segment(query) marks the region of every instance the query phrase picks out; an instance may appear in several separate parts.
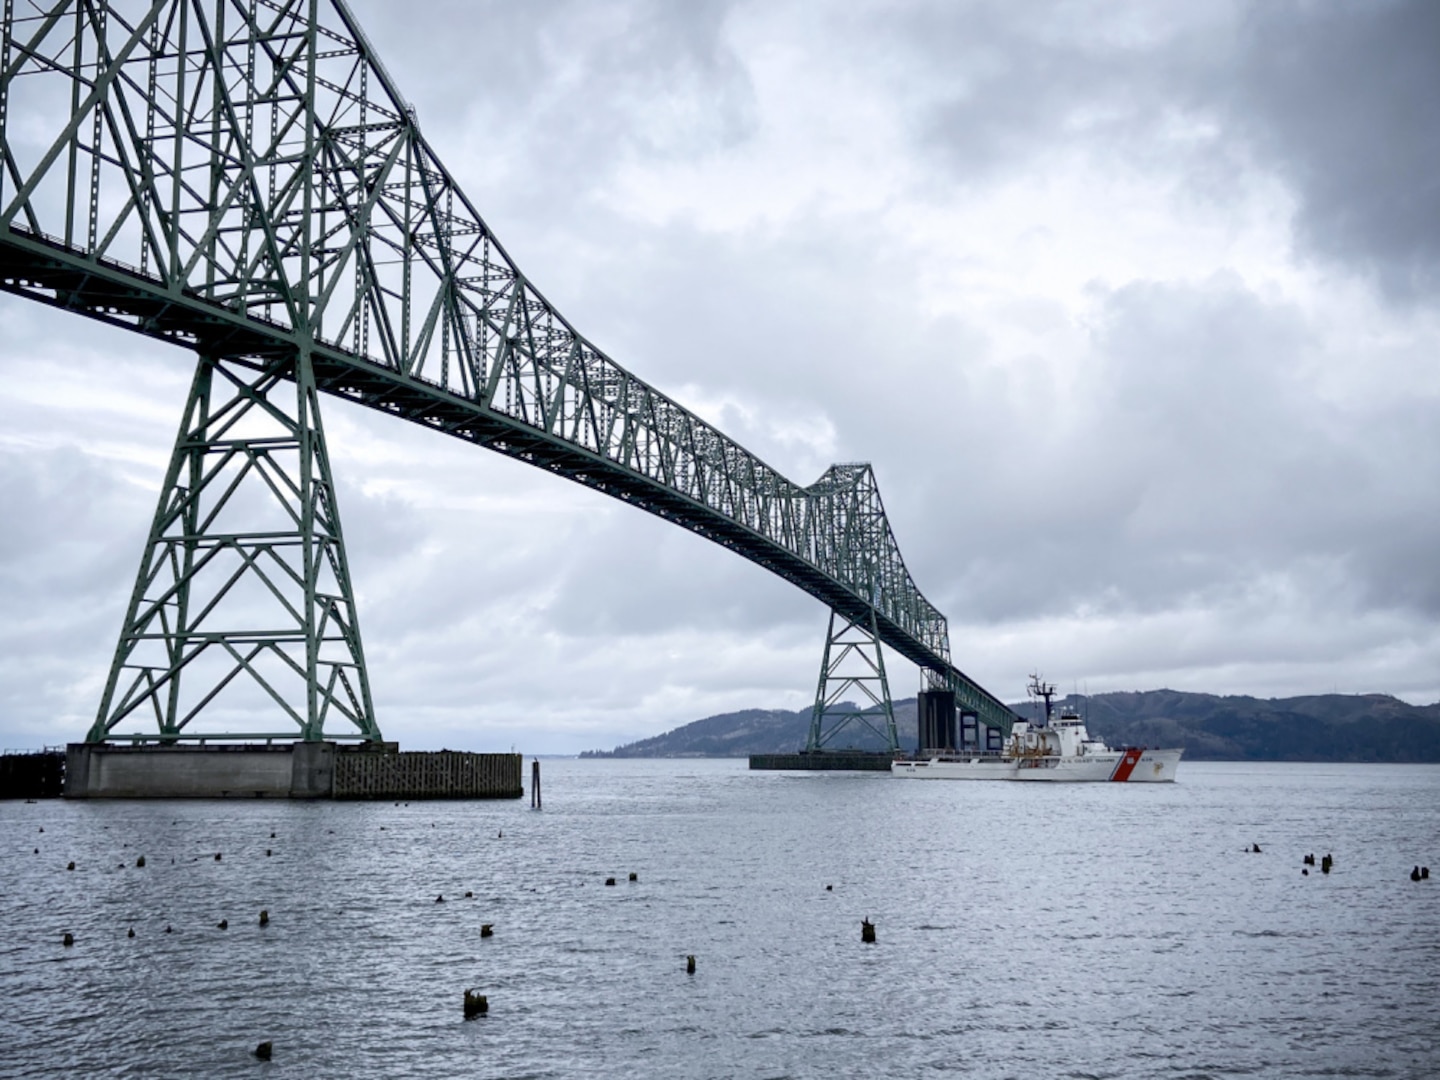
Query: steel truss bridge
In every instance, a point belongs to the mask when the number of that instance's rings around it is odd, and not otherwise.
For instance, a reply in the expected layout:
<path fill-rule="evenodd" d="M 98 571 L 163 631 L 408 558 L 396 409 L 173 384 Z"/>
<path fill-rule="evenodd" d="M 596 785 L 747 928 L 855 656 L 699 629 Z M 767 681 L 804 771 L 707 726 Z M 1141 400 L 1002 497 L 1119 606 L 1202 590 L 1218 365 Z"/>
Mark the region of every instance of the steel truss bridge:
<path fill-rule="evenodd" d="M 625 369 L 576 331 L 518 269 L 422 135 L 413 114 L 342 0 L 0 0 L 0 289 L 194 351 L 198 366 L 91 740 L 232 737 L 206 725 L 207 709 L 236 681 L 256 687 L 291 724 L 266 736 L 379 740 L 319 412 L 319 395 L 330 393 L 521 460 L 618 498 L 731 549 L 815 596 L 833 611 L 809 743 L 820 750 L 852 716 L 832 717 L 837 685 L 879 686 L 858 718 L 895 739 L 880 642 L 921 667 L 927 689 L 954 692 L 959 707 L 1007 734 L 1013 714 L 951 663 L 946 621 L 910 578 L 868 464 L 837 464 L 803 488 Z M 270 623 L 227 612 L 240 594 L 271 604 Z M 247 489 L 271 501 L 264 526 L 240 514 Z M 863 658 L 858 676 L 838 665 Z"/>

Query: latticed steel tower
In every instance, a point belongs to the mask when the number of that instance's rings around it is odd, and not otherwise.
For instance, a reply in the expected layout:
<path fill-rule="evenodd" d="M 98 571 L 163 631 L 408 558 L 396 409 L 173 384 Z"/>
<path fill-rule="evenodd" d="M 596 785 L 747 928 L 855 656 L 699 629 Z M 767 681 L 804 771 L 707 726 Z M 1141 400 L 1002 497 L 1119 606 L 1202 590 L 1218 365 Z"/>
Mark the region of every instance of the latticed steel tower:
<path fill-rule="evenodd" d="M 811 753 L 848 747 L 842 736 L 864 728 L 879 739 L 886 750 L 893 752 L 900 748 L 881 644 L 872 618 L 868 626 L 838 616 L 832 611 L 822 662 L 819 682 L 805 749 Z M 850 700 L 850 693 L 863 699 L 858 703 Z"/>
<path fill-rule="evenodd" d="M 0 289 L 191 349 L 199 365 L 92 738 L 176 739 L 266 735 L 378 739 L 319 409 L 319 393 L 333 394 L 531 463 L 630 503 L 736 551 L 818 597 L 840 619 L 919 665 L 928 686 L 954 689 L 960 706 L 1008 733 L 1012 713 L 951 664 L 946 622 L 909 577 L 867 465 L 835 466 L 809 488 L 794 484 L 726 436 L 619 365 L 576 331 L 520 272 L 436 155 L 343 0 L 0 0 Z"/>
<path fill-rule="evenodd" d="M 162 741 L 182 738 L 201 714 L 223 715 L 226 691 L 255 710 L 291 720 L 305 740 L 319 740 L 332 720 L 330 732 L 379 741 L 315 385 L 308 355 L 256 365 L 201 356 L 97 718 L 88 740 L 102 741 L 134 714 L 155 719 Z M 201 725 L 207 737 L 293 737 L 296 731 L 217 730 Z"/>

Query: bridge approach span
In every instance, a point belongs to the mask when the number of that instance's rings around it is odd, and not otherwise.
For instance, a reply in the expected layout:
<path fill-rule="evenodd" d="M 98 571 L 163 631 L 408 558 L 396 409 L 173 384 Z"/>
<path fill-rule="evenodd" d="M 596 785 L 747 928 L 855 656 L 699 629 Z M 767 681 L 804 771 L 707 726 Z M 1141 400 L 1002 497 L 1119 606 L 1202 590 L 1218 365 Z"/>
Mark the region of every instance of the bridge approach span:
<path fill-rule="evenodd" d="M 421 134 L 417 122 L 342 0 L 61 0 L 48 6 L 4 0 L 0 58 L 0 289 L 218 358 L 295 373 L 301 357 L 319 389 L 528 462 L 620 499 L 723 545 L 806 590 L 846 619 L 873 624 L 880 639 L 924 670 L 930 686 L 948 689 L 985 724 L 1009 732 L 1011 711 L 951 664 L 946 619 L 918 590 L 904 563 L 869 465 L 835 465 L 809 487 L 798 486 L 688 410 L 618 365 L 574 329 L 521 273 Z"/>

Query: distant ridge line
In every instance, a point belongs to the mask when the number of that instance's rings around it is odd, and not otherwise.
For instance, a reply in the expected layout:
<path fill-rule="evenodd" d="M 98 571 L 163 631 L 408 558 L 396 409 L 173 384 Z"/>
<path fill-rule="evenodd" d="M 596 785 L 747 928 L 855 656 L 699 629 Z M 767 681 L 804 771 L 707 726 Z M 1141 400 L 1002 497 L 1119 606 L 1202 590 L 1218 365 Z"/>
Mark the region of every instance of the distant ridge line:
<path fill-rule="evenodd" d="M 1416 707 L 1387 694 L 1322 694 L 1266 699 L 1245 695 L 1216 695 L 1163 689 L 1069 696 L 1062 700 L 1079 708 L 1092 731 L 1114 745 L 1183 746 L 1188 760 L 1412 763 L 1440 763 L 1440 702 Z M 804 745 L 811 712 L 808 707 L 797 710 L 749 709 L 703 718 L 652 737 L 627 743 L 609 751 L 589 750 L 581 757 L 731 757 L 792 752 Z M 914 747 L 916 735 L 916 703 L 913 697 L 894 703 L 902 746 Z M 856 731 L 855 749 L 881 749 L 865 742 L 866 731 Z M 1025 705 L 1011 705 L 1021 718 L 1030 715 Z"/>

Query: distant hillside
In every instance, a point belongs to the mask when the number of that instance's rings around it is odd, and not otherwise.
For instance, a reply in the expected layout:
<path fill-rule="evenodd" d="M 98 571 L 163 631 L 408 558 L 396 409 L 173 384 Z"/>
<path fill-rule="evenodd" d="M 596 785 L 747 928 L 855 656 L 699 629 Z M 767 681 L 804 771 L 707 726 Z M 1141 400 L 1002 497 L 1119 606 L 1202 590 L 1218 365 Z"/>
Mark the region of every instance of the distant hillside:
<path fill-rule="evenodd" d="M 812 710 L 806 708 L 794 711 L 753 709 L 719 715 L 696 721 L 657 736 L 621 746 L 612 751 L 587 751 L 581 757 L 745 757 L 752 754 L 793 752 L 806 744 Z M 916 698 L 893 702 L 897 728 L 903 745 L 914 745 L 917 734 Z M 832 748 L 882 750 L 884 744 L 859 723 L 851 723 Z"/>
<path fill-rule="evenodd" d="M 1114 693 L 1064 699 L 1085 714 L 1091 731 L 1114 745 L 1182 746 L 1188 760 L 1387 762 L 1440 762 L 1440 705 L 1414 706 L 1385 695 L 1323 695 L 1278 699 L 1212 695 L 1162 690 L 1136 693 Z M 791 752 L 805 745 L 810 716 L 809 708 L 795 711 L 755 709 L 709 717 L 611 751 L 589 751 L 584 757 L 741 757 L 759 753 Z M 896 723 L 904 748 L 916 745 L 916 699 L 895 702 Z M 854 724 L 834 748 L 882 749 L 879 740 Z M 1027 706 L 1011 705 L 1022 716 L 1030 715 Z"/>
<path fill-rule="evenodd" d="M 1416 707 L 1386 695 L 1320 695 L 1277 699 L 1199 694 L 1165 690 L 1140 693 L 1115 693 L 1091 696 L 1088 706 L 1088 724 L 1108 742 L 1155 746 L 1184 746 L 1190 760 L 1341 761 L 1346 762 L 1440 762 L 1440 703 Z"/>

